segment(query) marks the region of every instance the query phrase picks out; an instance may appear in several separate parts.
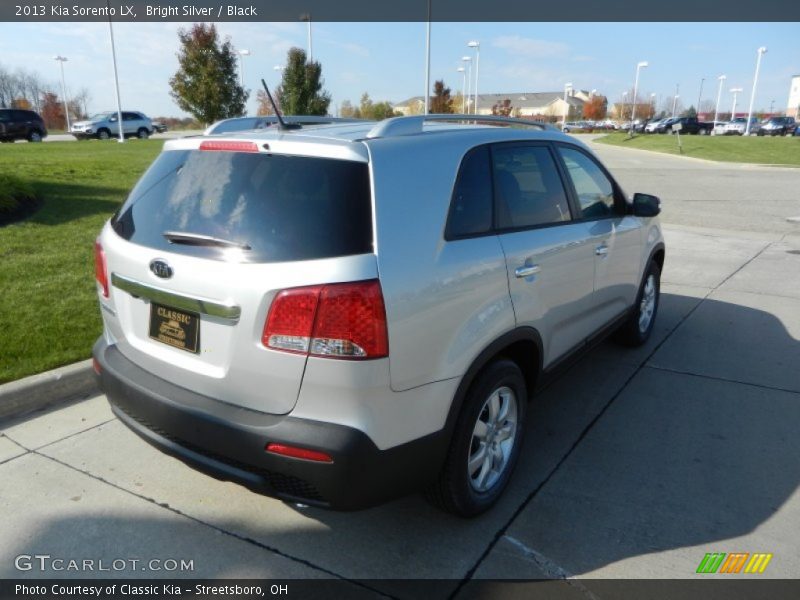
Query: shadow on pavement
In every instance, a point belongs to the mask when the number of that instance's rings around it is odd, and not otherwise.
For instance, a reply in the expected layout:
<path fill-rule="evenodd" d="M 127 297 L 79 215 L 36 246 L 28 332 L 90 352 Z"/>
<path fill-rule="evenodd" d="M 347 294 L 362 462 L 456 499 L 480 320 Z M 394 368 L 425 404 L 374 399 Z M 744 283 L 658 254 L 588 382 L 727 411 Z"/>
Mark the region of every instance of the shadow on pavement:
<path fill-rule="evenodd" d="M 627 351 L 606 342 L 594 350 L 533 401 L 520 465 L 504 498 L 488 515 L 464 521 L 436 512 L 414 495 L 361 513 L 336 513 L 310 507 L 299 510 L 225 483 L 215 482 L 152 450 L 115 422 L 96 428 L 94 436 L 78 436 L 51 450 L 54 456 L 112 484 L 196 519 L 346 578 L 464 578 L 476 567 L 475 577 L 527 579 L 556 576 L 530 557 L 500 553 L 503 534 L 513 537 L 572 575 L 589 574 L 626 559 L 683 547 L 707 545 L 725 551 L 781 551 L 771 547 L 730 548 L 722 542 L 745 535 L 770 521 L 795 492 L 800 479 L 799 394 L 641 365 L 659 346 L 670 329 L 692 327 L 692 318 L 681 321 L 700 299 L 664 293 L 655 338 L 643 349 Z M 37 527 L 7 555 L 49 550 L 71 537 L 75 554 L 114 555 L 118 536 L 134 534 L 154 554 L 189 533 L 184 519 L 146 521 L 93 514 L 72 517 L 65 515 Z M 709 330 L 717 360 L 738 361 L 742 344 L 776 344 L 791 350 L 785 367 L 800 373 L 800 344 L 774 316 L 759 310 L 706 299 L 702 305 L 730 316 L 730 329 Z M 692 551 L 685 571 L 666 574 L 656 568 L 608 573 L 610 577 L 690 577 L 703 555 Z M 759 324 L 758 338 L 739 336 L 749 322 Z M 438 597 L 446 597 L 455 586 L 445 585 Z M 197 548 L 188 552 L 188 558 L 205 551 Z M 201 576 L 223 575 L 213 569 Z"/>

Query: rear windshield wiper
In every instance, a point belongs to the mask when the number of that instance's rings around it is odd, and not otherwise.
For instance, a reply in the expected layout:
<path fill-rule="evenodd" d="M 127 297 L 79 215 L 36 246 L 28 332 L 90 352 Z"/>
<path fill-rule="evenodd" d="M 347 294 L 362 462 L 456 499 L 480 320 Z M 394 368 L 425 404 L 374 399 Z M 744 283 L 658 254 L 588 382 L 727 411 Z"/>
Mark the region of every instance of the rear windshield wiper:
<path fill-rule="evenodd" d="M 162 234 L 170 243 L 203 246 L 213 246 L 229 248 L 238 248 L 244 250 L 251 250 L 251 246 L 247 244 L 199 234 L 182 232 L 167 231 Z"/>

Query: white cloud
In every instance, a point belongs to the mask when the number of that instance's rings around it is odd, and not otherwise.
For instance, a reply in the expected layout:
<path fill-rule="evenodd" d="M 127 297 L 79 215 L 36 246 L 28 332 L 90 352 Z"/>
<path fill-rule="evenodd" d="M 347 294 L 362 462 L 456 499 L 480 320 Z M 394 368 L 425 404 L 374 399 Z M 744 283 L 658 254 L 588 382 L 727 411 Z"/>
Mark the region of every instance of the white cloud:
<path fill-rule="evenodd" d="M 507 51 L 516 57 L 523 58 L 567 58 L 570 51 L 569 45 L 563 43 L 524 37 L 515 35 L 510 36 L 502 36 L 495 38 L 492 42 L 493 46 Z"/>

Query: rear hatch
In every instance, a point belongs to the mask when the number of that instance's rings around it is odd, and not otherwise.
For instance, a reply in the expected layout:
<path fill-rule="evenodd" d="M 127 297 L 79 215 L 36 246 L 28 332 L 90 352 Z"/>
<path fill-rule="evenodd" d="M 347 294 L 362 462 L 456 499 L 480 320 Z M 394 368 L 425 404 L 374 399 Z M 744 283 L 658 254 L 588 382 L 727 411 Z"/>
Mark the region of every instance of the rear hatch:
<path fill-rule="evenodd" d="M 296 402 L 306 362 L 305 354 L 272 350 L 261 342 L 270 305 L 277 292 L 289 287 L 376 279 L 369 172 L 366 155 L 358 146 L 322 148 L 324 156 L 303 156 L 274 150 L 281 144 L 215 140 L 171 143 L 140 180 L 122 207 L 106 226 L 99 240 L 108 280 L 108 297 L 100 296 L 107 337 L 133 362 L 170 382 L 229 403 L 269 413 L 286 414 Z"/>

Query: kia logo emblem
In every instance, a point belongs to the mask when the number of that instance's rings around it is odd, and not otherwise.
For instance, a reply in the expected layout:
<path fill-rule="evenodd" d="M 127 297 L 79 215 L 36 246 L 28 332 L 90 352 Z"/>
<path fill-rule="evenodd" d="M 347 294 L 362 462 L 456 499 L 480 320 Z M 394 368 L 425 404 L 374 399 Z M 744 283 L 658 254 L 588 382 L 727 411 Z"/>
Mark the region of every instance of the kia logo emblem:
<path fill-rule="evenodd" d="M 171 278 L 173 274 L 173 270 L 166 261 L 159 259 L 155 259 L 149 265 L 150 269 L 157 277 L 166 279 Z"/>

